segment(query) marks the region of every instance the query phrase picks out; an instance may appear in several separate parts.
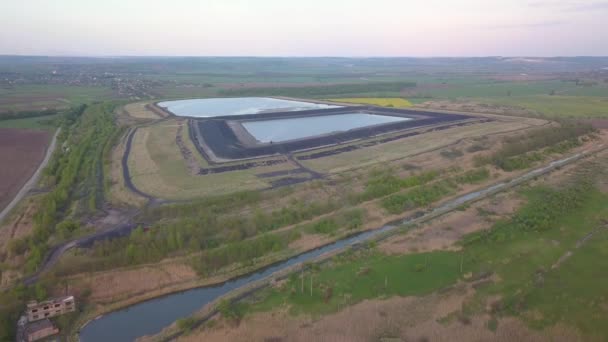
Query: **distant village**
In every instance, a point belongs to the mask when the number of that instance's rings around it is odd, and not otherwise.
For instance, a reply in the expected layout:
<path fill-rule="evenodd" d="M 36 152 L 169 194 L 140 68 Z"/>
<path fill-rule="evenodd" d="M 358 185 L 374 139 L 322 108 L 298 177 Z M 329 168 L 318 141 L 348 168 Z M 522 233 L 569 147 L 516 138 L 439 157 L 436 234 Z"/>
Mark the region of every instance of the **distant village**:
<path fill-rule="evenodd" d="M 161 85 L 163 82 L 148 79 L 137 75 L 103 71 L 94 69 L 90 70 L 77 67 L 66 67 L 53 69 L 46 72 L 27 73 L 13 72 L 0 72 L 0 88 L 10 89 L 12 87 L 20 85 L 37 84 L 74 86 L 98 86 L 107 87 L 113 90 L 117 97 L 123 98 L 144 99 L 155 97 L 151 92 L 151 88 Z"/>

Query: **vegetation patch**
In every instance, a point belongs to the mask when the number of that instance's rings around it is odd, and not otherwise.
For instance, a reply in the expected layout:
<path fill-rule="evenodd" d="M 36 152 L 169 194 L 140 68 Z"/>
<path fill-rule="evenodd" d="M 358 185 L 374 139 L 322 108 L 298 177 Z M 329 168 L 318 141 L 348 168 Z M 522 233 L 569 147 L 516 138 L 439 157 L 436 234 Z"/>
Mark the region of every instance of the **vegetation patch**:
<path fill-rule="evenodd" d="M 446 149 L 448 150 L 443 150 L 440 152 L 441 156 L 442 156 L 449 159 L 456 159 L 463 156 L 464 154 L 463 152 L 457 149 Z"/>
<path fill-rule="evenodd" d="M 373 248 L 347 252 L 334 258 L 322 266 L 310 265 L 303 271 L 292 274 L 285 285 L 265 290 L 257 301 L 250 303 L 248 309 L 252 311 L 267 311 L 286 304 L 292 313 L 326 314 L 340 310 L 368 298 L 383 298 L 393 296 L 423 295 L 450 285 L 459 280 L 475 281 L 496 273 L 498 281 L 486 281 L 483 286 L 476 286 L 476 296 L 465 304 L 458 316 L 467 318 L 487 311 L 486 298 L 502 298 L 491 305 L 491 316 L 485 327 L 494 332 L 498 327 L 498 318 L 507 315 L 518 315 L 532 326 L 541 328 L 563 322 L 576 326 L 587 336 L 599 338 L 608 336 L 604 320 L 608 300 L 605 296 L 604 278 L 608 271 L 606 263 L 598 262 L 606 258 L 608 247 L 608 196 L 593 188 L 592 177 L 578 176 L 565 187 L 558 189 L 539 186 L 522 190 L 529 201 L 510 218 L 498 221 L 490 230 L 469 235 L 462 242 L 463 249 L 459 252 L 436 252 L 386 256 Z M 574 254 L 556 267 L 555 262 L 569 250 Z"/>
<path fill-rule="evenodd" d="M 525 135 L 511 138 L 506 138 L 503 145 L 500 150 L 491 155 L 479 156 L 474 157 L 476 165 L 492 164 L 506 171 L 510 171 L 522 169 L 530 167 L 533 163 L 544 159 L 543 154 L 534 151 L 541 149 L 546 148 L 545 154 L 556 153 L 563 153 L 581 144 L 579 137 L 594 132 L 593 128 L 589 125 L 571 124 L 564 123 L 559 127 L 549 127 L 536 130 Z"/>
<path fill-rule="evenodd" d="M 542 187 L 537 187 L 524 191 L 529 200 L 511 219 L 500 221 L 488 232 L 473 234 L 464 239 L 463 261 L 465 270 L 475 275 L 490 271 L 497 274 L 501 281 L 481 288 L 477 297 L 466 305 L 464 310 L 473 313 L 482 310 L 479 304 L 487 297 L 499 295 L 503 300 L 493 305 L 494 315 L 518 315 L 534 327 L 541 328 L 563 322 L 576 326 L 588 337 L 608 336 L 608 332 L 603 319 L 608 302 L 603 285 L 607 280 L 608 265 L 604 262 L 608 245 L 608 232 L 604 226 L 608 215 L 608 197 L 594 188 L 591 182 L 586 179 L 578 179 L 576 183 L 559 190 Z M 557 262 L 570 251 L 572 255 L 563 262 Z"/>
<path fill-rule="evenodd" d="M 270 87 L 250 88 L 228 89 L 220 90 L 218 95 L 225 96 L 269 96 L 276 95 L 296 97 L 314 97 L 331 95 L 352 94 L 376 92 L 398 92 L 406 88 L 416 87 L 416 82 L 376 82 L 374 83 L 364 83 L 325 85 L 297 87 Z"/>
<path fill-rule="evenodd" d="M 396 214 L 428 205 L 449 194 L 455 192 L 456 186 L 452 182 L 444 181 L 440 181 L 429 185 L 423 185 L 404 193 L 392 195 L 382 200 L 381 203 L 382 207 L 392 214 Z"/>
<path fill-rule="evenodd" d="M 263 301 L 250 305 L 249 310 L 267 310 L 284 303 L 290 307 L 292 313 L 327 314 L 357 303 L 365 299 L 395 296 L 423 295 L 454 283 L 459 277 L 458 259 L 453 252 L 437 252 L 395 256 L 388 256 L 372 250 L 348 253 L 332 260 L 329 266 L 320 268 L 312 267 L 300 273 L 294 273 L 282 287 L 265 290 Z"/>
<path fill-rule="evenodd" d="M 104 153 L 108 152 L 108 147 L 116 130 L 113 120 L 113 113 L 114 106 L 110 104 L 97 104 L 89 107 L 81 106 L 67 113 L 63 119 L 62 131 L 58 139 L 59 147 L 43 173 L 52 187 L 52 191 L 45 195 L 34 218 L 34 230 L 32 235 L 20 240 L 12 240 L 9 248 L 12 254 L 25 254 L 27 259 L 25 267 L 27 272 L 33 272 L 38 268 L 48 250 L 50 243 L 57 242 L 56 228 L 63 220 L 95 212 L 99 206 L 104 195 L 103 170 Z M 61 229 L 63 237 L 68 231 Z M 73 233 L 76 229 L 71 229 L 69 233 Z"/>
<path fill-rule="evenodd" d="M 407 108 L 412 106 L 411 102 L 404 98 L 334 98 L 328 100 L 331 101 L 346 103 L 365 104 L 387 107 L 402 108 Z"/>
<path fill-rule="evenodd" d="M 486 180 L 490 177 L 490 171 L 485 168 L 479 168 L 477 169 L 469 170 L 460 175 L 454 177 L 455 182 L 461 184 L 463 183 L 468 184 L 475 184 L 480 183 Z"/>
<path fill-rule="evenodd" d="M 606 110 L 607 102 L 605 97 L 608 90 L 606 87 L 597 87 L 593 88 L 581 89 L 570 92 L 574 95 L 591 95 L 595 90 L 597 96 L 582 96 L 546 95 L 528 96 L 513 97 L 485 98 L 479 100 L 486 103 L 490 103 L 517 106 L 532 110 L 541 115 L 546 117 L 565 118 L 604 118 L 608 117 L 608 113 Z"/>
<path fill-rule="evenodd" d="M 365 210 L 360 208 L 355 208 L 342 211 L 330 218 L 325 218 L 311 224 L 305 226 L 305 231 L 312 234 L 321 234 L 334 235 L 339 230 L 343 228 L 349 230 L 354 230 L 359 228 L 363 225 L 365 213 Z"/>
<path fill-rule="evenodd" d="M 242 263 L 245 265 L 254 265 L 256 258 L 262 257 L 271 252 L 278 252 L 286 248 L 292 242 L 301 237 L 300 232 L 289 232 L 281 234 L 266 234 L 256 238 L 227 244 L 221 247 L 211 250 L 203 252 L 200 257 L 193 257 L 191 265 L 200 275 L 209 275 L 226 266 L 236 263 Z"/>
<path fill-rule="evenodd" d="M 62 114 L 52 114 L 41 116 L 34 115 L 21 118 L 15 118 L 16 115 L 12 115 L 6 114 L 3 119 L 0 116 L 0 128 L 32 129 L 41 130 L 55 130 L 61 123 Z"/>
<path fill-rule="evenodd" d="M 394 175 L 393 170 L 389 169 L 380 170 L 379 168 L 371 172 L 364 191 L 356 196 L 357 197 L 353 200 L 358 203 L 386 196 L 392 194 L 401 190 L 425 184 L 436 179 L 440 175 L 440 171 L 428 171 L 405 178 L 400 178 Z"/>

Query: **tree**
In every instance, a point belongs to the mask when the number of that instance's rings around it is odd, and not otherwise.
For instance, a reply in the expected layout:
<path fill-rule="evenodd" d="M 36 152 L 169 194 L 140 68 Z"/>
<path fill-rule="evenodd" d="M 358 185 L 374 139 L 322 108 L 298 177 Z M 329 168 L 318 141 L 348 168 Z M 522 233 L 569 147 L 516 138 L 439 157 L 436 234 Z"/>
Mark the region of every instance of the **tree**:
<path fill-rule="evenodd" d="M 136 253 L 135 247 L 131 242 L 127 247 L 126 252 L 127 260 L 128 258 L 129 262 L 133 262 L 135 261 Z"/>
<path fill-rule="evenodd" d="M 45 288 L 40 284 L 42 283 L 37 283 L 34 287 L 34 293 L 35 297 L 38 301 L 42 301 L 46 299 L 47 297 L 47 292 Z"/>

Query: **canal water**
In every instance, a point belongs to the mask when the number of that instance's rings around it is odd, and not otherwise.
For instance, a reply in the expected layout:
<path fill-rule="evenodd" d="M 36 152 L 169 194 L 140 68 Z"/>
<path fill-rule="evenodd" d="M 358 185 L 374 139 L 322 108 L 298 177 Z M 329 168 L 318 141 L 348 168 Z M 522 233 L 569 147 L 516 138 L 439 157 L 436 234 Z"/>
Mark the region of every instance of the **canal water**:
<path fill-rule="evenodd" d="M 395 227 L 387 226 L 380 229 L 364 232 L 311 251 L 304 253 L 285 261 L 274 264 L 254 273 L 213 286 L 192 289 L 143 302 L 121 310 L 113 312 L 89 323 L 80 331 L 80 340 L 86 342 L 131 341 L 144 335 L 155 334 L 178 319 L 189 316 L 200 309 L 206 304 L 235 289 L 268 276 L 287 267 L 316 258 L 320 255 L 369 238 Z"/>

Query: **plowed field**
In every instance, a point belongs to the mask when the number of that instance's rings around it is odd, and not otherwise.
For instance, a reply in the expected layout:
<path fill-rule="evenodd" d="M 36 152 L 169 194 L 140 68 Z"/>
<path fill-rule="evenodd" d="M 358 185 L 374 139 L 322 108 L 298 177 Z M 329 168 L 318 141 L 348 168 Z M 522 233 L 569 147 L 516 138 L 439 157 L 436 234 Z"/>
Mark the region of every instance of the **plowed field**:
<path fill-rule="evenodd" d="M 19 191 L 22 186 L 33 174 L 43 159 L 45 155 L 46 148 L 51 138 L 51 133 L 46 131 L 0 128 L 0 210 L 6 206 Z"/>

